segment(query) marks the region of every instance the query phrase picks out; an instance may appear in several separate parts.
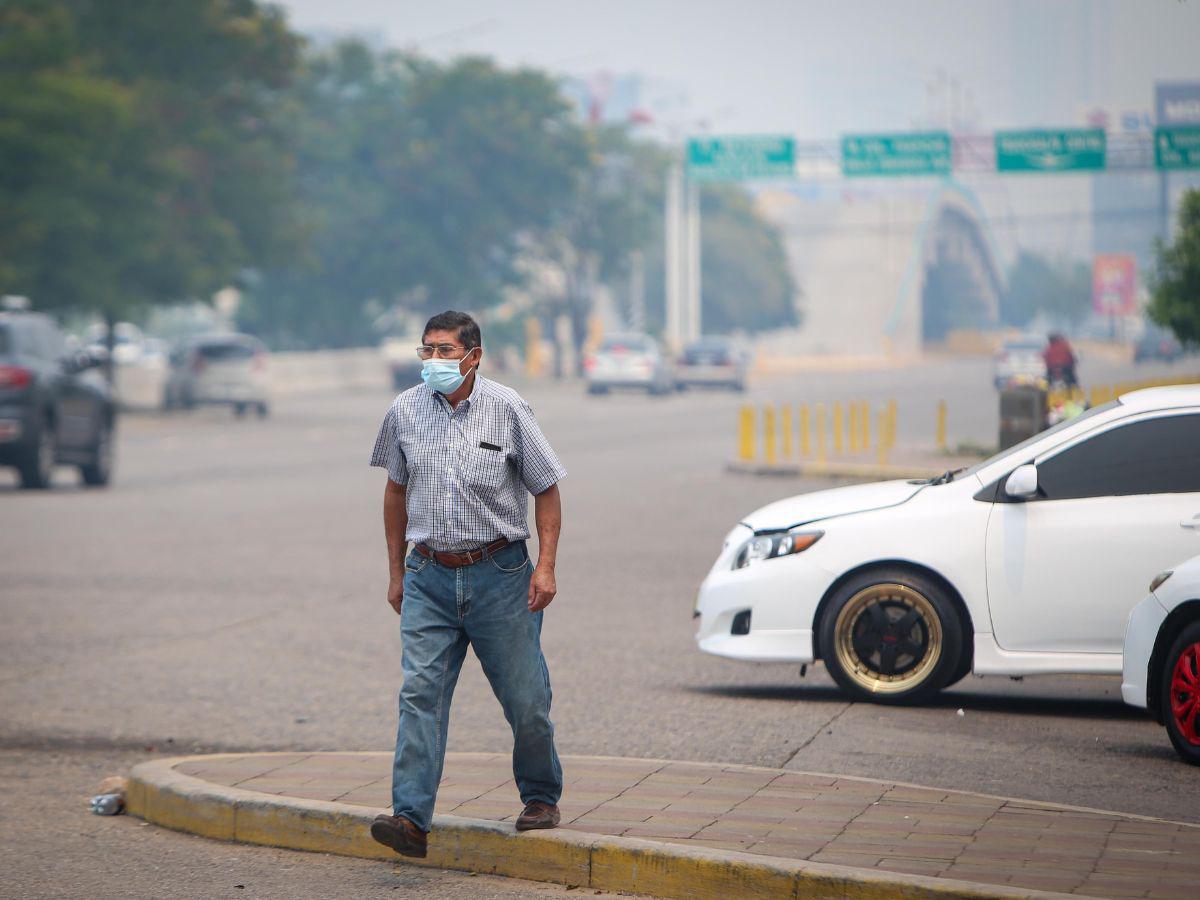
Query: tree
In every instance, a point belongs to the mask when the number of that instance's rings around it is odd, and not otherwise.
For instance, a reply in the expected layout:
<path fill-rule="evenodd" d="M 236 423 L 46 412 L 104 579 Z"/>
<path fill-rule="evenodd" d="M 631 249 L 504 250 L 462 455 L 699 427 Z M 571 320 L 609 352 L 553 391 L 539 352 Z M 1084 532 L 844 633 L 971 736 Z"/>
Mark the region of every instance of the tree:
<path fill-rule="evenodd" d="M 1191 347 L 1200 347 L 1200 190 L 1193 189 L 1185 192 L 1178 215 L 1178 232 L 1173 243 L 1167 245 L 1159 241 L 1156 245 L 1156 266 L 1150 284 L 1152 298 L 1148 310 L 1150 318 L 1157 323 L 1171 329 L 1183 345 Z"/>
<path fill-rule="evenodd" d="M 0 281 L 6 291 L 29 294 L 38 307 L 102 312 L 109 321 L 143 305 L 208 294 L 233 279 L 238 271 L 286 252 L 292 232 L 287 215 L 287 154 L 271 114 L 275 93 L 287 83 L 298 57 L 299 39 L 287 30 L 281 11 L 246 0 L 160 0 L 156 3 L 115 5 L 94 0 L 9 0 L 0 6 Z"/>
<path fill-rule="evenodd" d="M 1020 328 L 1026 327 L 1040 312 L 1055 321 L 1071 324 L 1080 323 L 1091 311 L 1091 273 L 1087 264 L 1062 260 L 1051 260 L 1038 254 L 1022 250 L 1009 274 L 1007 289 L 1001 297 L 1000 318 L 1004 324 Z"/>
<path fill-rule="evenodd" d="M 371 316 L 400 305 L 422 315 L 446 308 L 485 309 L 501 299 L 505 287 L 522 282 L 518 260 L 571 197 L 588 158 L 583 136 L 549 76 L 529 69 L 503 70 L 487 59 L 466 58 L 445 64 L 397 53 L 377 54 L 353 41 L 311 58 L 289 101 L 297 142 L 299 203 L 310 212 L 311 253 L 304 264 L 269 269 L 251 297 L 242 320 L 249 327 L 311 346 L 343 346 L 372 340 Z"/>
<path fill-rule="evenodd" d="M 726 334 L 738 331 L 752 333 L 801 324 L 796 302 L 798 291 L 779 229 L 758 212 L 749 193 L 737 185 L 704 184 L 701 188 L 701 315 L 704 334 Z M 647 291 L 652 301 L 647 312 L 654 327 L 661 329 L 665 321 L 665 293 L 663 220 L 660 213 L 652 245 L 647 250 Z M 660 186 L 657 209 L 662 210 L 662 190 Z"/>
<path fill-rule="evenodd" d="M 660 210 L 660 195 L 649 186 L 661 184 L 666 160 L 658 148 L 632 141 L 623 126 L 595 126 L 587 129 L 588 166 L 578 174 L 572 196 L 541 235 L 535 253 L 559 270 L 564 287 L 563 296 L 550 303 L 544 311 L 553 315 L 565 311 L 570 322 L 576 374 L 583 375 L 583 351 L 596 288 L 601 283 L 615 285 L 627 278 L 633 254 L 647 243 Z"/>

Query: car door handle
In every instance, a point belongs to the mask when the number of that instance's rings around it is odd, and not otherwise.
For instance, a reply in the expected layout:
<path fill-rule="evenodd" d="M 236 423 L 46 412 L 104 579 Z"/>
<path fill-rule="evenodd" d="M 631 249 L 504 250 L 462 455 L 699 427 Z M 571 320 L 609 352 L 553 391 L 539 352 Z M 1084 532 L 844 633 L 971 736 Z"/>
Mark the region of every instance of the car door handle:
<path fill-rule="evenodd" d="M 1200 513 L 1198 515 L 1190 519 L 1186 519 L 1180 522 L 1180 527 L 1185 529 L 1200 530 Z"/>

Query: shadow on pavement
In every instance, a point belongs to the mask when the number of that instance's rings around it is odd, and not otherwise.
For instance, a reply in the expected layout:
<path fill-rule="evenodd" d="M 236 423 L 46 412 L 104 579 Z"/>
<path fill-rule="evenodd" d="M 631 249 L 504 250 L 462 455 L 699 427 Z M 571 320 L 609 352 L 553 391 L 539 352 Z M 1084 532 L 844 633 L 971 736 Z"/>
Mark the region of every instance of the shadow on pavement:
<path fill-rule="evenodd" d="M 1147 714 L 1116 699 L 1103 698 L 1027 696 L 976 691 L 943 693 L 913 706 L 932 709 L 962 709 L 969 711 L 1009 713 L 1091 719 L 1147 720 Z M 689 693 L 713 696 L 776 701 L 853 702 L 834 686 L 741 685 L 684 686 Z"/>

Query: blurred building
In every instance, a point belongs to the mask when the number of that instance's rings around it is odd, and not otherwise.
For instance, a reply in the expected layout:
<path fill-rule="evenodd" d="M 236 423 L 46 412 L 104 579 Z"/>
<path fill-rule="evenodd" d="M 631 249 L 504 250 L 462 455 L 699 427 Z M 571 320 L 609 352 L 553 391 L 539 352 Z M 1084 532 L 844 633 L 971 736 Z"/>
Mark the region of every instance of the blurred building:
<path fill-rule="evenodd" d="M 764 337 L 766 351 L 786 355 L 801 354 L 916 355 L 926 344 L 943 340 L 950 331 L 988 329 L 997 326 L 1004 279 L 983 212 L 973 192 L 958 181 L 948 180 L 934 183 L 897 181 L 878 187 L 856 187 L 846 182 L 814 183 L 772 187 L 759 192 L 758 201 L 765 214 L 780 225 L 803 297 L 804 325 L 793 332 Z"/>

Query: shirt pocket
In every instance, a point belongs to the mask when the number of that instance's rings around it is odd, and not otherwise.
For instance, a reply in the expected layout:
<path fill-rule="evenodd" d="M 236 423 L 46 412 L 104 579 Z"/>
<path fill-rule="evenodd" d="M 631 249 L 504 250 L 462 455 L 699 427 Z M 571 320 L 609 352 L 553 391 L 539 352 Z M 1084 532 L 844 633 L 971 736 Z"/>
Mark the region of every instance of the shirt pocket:
<path fill-rule="evenodd" d="M 466 450 L 466 480 L 471 487 L 480 490 L 493 490 L 502 486 L 509 479 L 509 448 L 504 440 L 496 436 L 485 436 L 473 438 Z"/>

